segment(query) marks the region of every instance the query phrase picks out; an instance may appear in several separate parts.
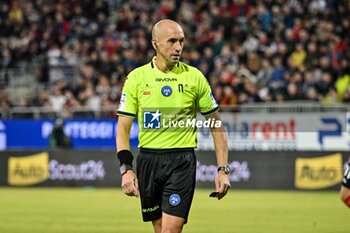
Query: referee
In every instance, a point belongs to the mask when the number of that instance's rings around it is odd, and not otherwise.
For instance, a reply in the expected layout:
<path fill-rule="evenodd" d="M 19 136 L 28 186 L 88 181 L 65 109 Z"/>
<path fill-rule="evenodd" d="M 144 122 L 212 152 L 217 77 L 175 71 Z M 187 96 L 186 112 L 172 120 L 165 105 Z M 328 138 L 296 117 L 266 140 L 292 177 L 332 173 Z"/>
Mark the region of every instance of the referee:
<path fill-rule="evenodd" d="M 122 179 L 122 188 L 124 193 L 129 196 L 140 196 L 143 220 L 152 221 L 155 233 L 177 233 L 182 231 L 183 226 L 187 220 L 193 197 L 195 185 L 196 167 L 196 158 L 193 149 L 197 147 L 197 133 L 196 128 L 202 126 L 195 123 L 197 110 L 209 121 L 216 124 L 210 124 L 215 147 L 218 169 L 218 173 L 215 180 L 216 196 L 219 200 L 224 197 L 230 187 L 228 159 L 228 149 L 226 135 L 222 125 L 219 117 L 218 106 L 211 92 L 209 84 L 204 76 L 199 70 L 180 61 L 185 39 L 182 27 L 177 23 L 168 19 L 164 19 L 155 24 L 152 31 L 152 45 L 156 52 L 156 56 L 147 64 L 133 70 L 128 76 L 123 88 L 118 110 L 117 151 Z M 136 176 L 132 167 L 133 156 L 130 150 L 129 136 L 132 123 L 135 116 L 137 117 L 140 130 L 139 135 L 139 144 L 140 152 L 137 158 Z"/>

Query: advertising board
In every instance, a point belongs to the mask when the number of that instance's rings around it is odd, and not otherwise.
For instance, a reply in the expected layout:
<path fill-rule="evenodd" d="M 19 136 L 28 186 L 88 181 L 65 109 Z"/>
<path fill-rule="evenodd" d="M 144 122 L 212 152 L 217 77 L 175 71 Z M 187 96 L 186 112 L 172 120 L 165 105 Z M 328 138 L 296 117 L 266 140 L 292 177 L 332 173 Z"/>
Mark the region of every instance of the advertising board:
<path fill-rule="evenodd" d="M 343 165 L 348 159 L 348 154 L 344 152 L 329 152 L 305 151 L 301 152 L 293 151 L 288 152 L 276 151 L 269 152 L 265 151 L 231 151 L 229 155 L 229 164 L 231 168 L 230 178 L 232 189 L 287 189 L 318 190 L 339 189 L 343 173 Z M 111 150 L 52 150 L 48 151 L 6 151 L 0 152 L 0 186 L 85 186 L 108 187 L 120 187 L 121 179 L 116 160 L 115 152 Z M 196 151 L 197 163 L 196 179 L 198 187 L 215 189 L 214 181 L 217 171 L 215 151 Z M 138 155 L 136 150 L 133 155 Z"/>

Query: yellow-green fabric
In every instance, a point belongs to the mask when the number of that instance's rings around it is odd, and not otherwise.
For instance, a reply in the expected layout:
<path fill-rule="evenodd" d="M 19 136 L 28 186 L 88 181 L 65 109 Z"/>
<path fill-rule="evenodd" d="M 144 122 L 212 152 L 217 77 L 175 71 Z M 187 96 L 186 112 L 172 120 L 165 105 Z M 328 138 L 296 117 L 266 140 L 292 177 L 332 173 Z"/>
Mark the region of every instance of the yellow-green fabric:
<path fill-rule="evenodd" d="M 196 127 L 183 127 L 183 125 L 176 125 L 168 126 L 172 123 L 195 119 L 197 111 L 201 112 L 205 116 L 209 115 L 218 110 L 218 106 L 212 94 L 209 84 L 203 74 L 196 68 L 179 61 L 172 70 L 167 73 L 162 72 L 154 65 L 154 57 L 151 62 L 138 68 L 130 72 L 124 85 L 117 113 L 120 116 L 133 117 L 137 116 L 140 130 L 139 135 L 139 147 L 148 148 L 164 149 L 179 148 L 195 148 L 197 145 L 197 132 Z"/>

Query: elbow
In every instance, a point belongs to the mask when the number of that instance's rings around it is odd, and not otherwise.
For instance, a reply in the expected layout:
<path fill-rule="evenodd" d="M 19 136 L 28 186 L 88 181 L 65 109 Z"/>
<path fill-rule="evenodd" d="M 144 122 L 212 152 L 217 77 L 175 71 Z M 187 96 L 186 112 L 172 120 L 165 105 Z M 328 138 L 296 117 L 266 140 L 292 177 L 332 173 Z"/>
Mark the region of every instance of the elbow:
<path fill-rule="evenodd" d="M 346 200 L 342 200 L 345 205 L 349 208 L 350 208 L 350 197 Z"/>
<path fill-rule="evenodd" d="M 340 198 L 343 203 L 349 208 L 350 208 L 350 189 L 346 188 L 343 186 L 340 191 Z"/>
<path fill-rule="evenodd" d="M 344 198 L 342 197 L 341 199 L 344 204 L 349 208 L 350 208 L 350 196 L 346 197 L 348 198 Z"/>

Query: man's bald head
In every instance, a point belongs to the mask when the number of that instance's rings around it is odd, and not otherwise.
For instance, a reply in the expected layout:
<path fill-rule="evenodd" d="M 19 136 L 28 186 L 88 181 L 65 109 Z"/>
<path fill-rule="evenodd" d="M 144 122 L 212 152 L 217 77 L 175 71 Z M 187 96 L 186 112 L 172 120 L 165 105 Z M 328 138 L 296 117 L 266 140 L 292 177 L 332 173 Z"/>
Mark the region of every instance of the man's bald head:
<path fill-rule="evenodd" d="M 184 43 L 184 33 L 182 28 L 179 24 L 172 20 L 167 19 L 163 19 L 154 25 L 152 32 L 152 45 L 156 52 L 156 66 L 163 71 L 167 71 L 171 70 L 174 65 L 180 61 L 180 59 Z"/>
<path fill-rule="evenodd" d="M 181 26 L 176 22 L 172 20 L 168 19 L 165 19 L 161 20 L 155 24 L 152 30 L 152 39 L 159 40 L 163 35 L 165 31 L 170 30 L 181 30 L 183 33 L 183 30 Z"/>

